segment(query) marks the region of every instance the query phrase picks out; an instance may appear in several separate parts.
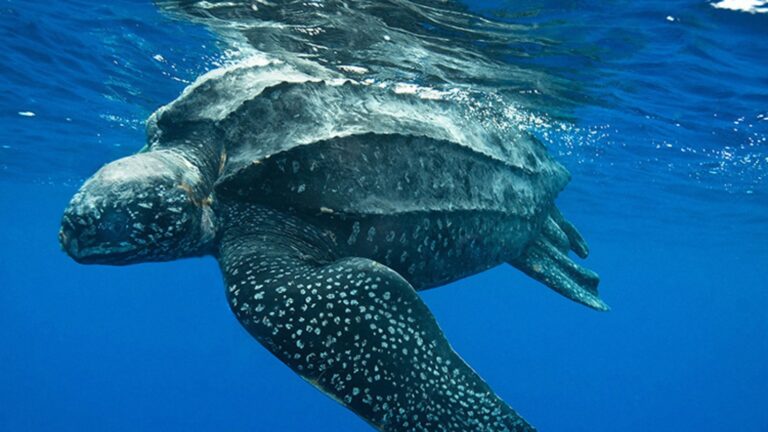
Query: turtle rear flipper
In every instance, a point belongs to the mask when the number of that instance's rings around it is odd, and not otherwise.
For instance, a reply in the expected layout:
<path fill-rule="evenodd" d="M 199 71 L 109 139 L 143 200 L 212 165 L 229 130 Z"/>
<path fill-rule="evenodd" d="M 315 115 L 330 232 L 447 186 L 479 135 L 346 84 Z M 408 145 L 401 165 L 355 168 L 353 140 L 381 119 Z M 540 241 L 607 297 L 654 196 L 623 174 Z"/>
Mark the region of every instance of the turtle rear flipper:
<path fill-rule="evenodd" d="M 544 228 L 550 227 L 550 230 L 558 230 L 567 237 L 567 247 L 562 251 L 566 254 L 568 249 L 572 250 L 577 256 L 583 259 L 588 257 L 589 252 L 589 248 L 586 242 L 574 225 L 565 219 L 560 211 L 554 206 Z"/>
<path fill-rule="evenodd" d="M 562 217 L 556 208 L 545 223 L 541 236 L 528 246 L 521 255 L 509 262 L 514 266 L 529 276 L 541 282 L 555 291 L 568 298 L 597 310 L 608 311 L 610 307 L 599 298 L 597 287 L 599 283 L 599 277 L 596 273 L 573 262 L 567 255 L 568 250 L 573 250 L 579 257 L 587 257 L 588 249 L 586 243 L 573 225 Z"/>

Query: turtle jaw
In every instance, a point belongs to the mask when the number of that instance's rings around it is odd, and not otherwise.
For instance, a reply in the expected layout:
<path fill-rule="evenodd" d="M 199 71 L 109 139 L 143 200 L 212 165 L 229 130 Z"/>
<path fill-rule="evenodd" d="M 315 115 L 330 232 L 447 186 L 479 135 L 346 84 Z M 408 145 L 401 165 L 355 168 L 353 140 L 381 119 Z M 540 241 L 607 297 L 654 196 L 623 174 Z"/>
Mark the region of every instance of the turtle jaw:
<path fill-rule="evenodd" d="M 60 243 L 63 250 L 74 260 L 80 264 L 109 264 L 113 265 L 128 264 L 132 262 L 131 258 L 134 254 L 135 248 L 126 246 L 100 246 L 80 248 L 77 238 L 70 238 L 62 228 L 59 233 Z"/>

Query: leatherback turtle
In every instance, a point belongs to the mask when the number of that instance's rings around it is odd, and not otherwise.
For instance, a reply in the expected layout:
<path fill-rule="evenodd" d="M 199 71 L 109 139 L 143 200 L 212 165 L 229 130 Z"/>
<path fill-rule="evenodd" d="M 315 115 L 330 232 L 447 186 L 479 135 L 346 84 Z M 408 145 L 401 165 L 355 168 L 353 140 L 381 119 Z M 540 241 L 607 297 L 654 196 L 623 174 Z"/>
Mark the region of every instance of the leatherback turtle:
<path fill-rule="evenodd" d="M 554 198 L 570 179 L 566 169 L 549 157 L 543 145 L 525 133 L 483 120 L 482 109 L 436 91 L 412 86 L 387 86 L 313 75 L 292 66 L 264 60 L 214 71 L 198 79 L 175 101 L 157 111 L 148 121 L 148 145 L 140 153 L 109 163 L 83 184 L 64 213 L 60 235 L 61 247 L 77 262 L 118 265 L 213 254 L 222 268 L 230 307 L 248 332 L 300 376 L 381 431 L 533 431 L 453 350 L 417 291 L 439 286 L 507 262 L 567 297 L 597 309 L 607 308 L 597 295 L 598 276 L 567 258 L 569 249 L 584 258 L 588 253 L 585 241 L 554 205 Z"/>

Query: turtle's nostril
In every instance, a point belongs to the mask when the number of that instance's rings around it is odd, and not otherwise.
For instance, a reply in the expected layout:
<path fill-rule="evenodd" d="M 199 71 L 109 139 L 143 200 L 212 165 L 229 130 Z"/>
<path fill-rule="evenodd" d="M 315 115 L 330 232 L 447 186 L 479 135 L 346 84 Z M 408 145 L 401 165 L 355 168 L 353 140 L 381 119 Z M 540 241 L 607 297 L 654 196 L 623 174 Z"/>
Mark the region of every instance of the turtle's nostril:
<path fill-rule="evenodd" d="M 61 248 L 69 255 L 73 257 L 77 257 L 78 251 L 78 242 L 75 233 L 75 229 L 71 222 L 66 218 L 62 221 L 62 225 L 58 235 Z"/>
<path fill-rule="evenodd" d="M 69 240 L 69 237 L 62 227 L 59 231 L 58 236 L 60 245 L 64 251 L 65 249 L 66 251 Z"/>

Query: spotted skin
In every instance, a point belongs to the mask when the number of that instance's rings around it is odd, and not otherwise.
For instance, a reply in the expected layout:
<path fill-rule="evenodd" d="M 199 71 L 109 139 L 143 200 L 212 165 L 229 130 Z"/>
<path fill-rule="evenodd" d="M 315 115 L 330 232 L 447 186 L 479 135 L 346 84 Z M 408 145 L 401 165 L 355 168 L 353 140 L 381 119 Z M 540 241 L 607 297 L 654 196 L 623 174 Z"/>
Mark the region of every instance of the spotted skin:
<path fill-rule="evenodd" d="M 499 212 L 477 211 L 456 211 L 452 212 L 416 212 L 393 215 L 339 215 L 319 213 L 305 216 L 307 220 L 331 233 L 336 243 L 336 247 L 343 255 L 369 258 L 390 267 L 409 281 L 418 290 L 432 288 L 488 269 L 519 255 L 528 238 L 534 234 L 535 226 L 524 220 Z"/>
<path fill-rule="evenodd" d="M 431 313 L 410 284 L 391 268 L 364 257 L 336 257 L 333 240 L 324 232 L 295 217 L 257 206 L 236 205 L 225 210 L 225 226 L 218 257 L 225 278 L 230 306 L 244 327 L 277 357 L 307 381 L 350 409 L 381 431 L 463 431 L 493 432 L 534 430 L 490 389 L 488 385 L 453 351 Z"/>

